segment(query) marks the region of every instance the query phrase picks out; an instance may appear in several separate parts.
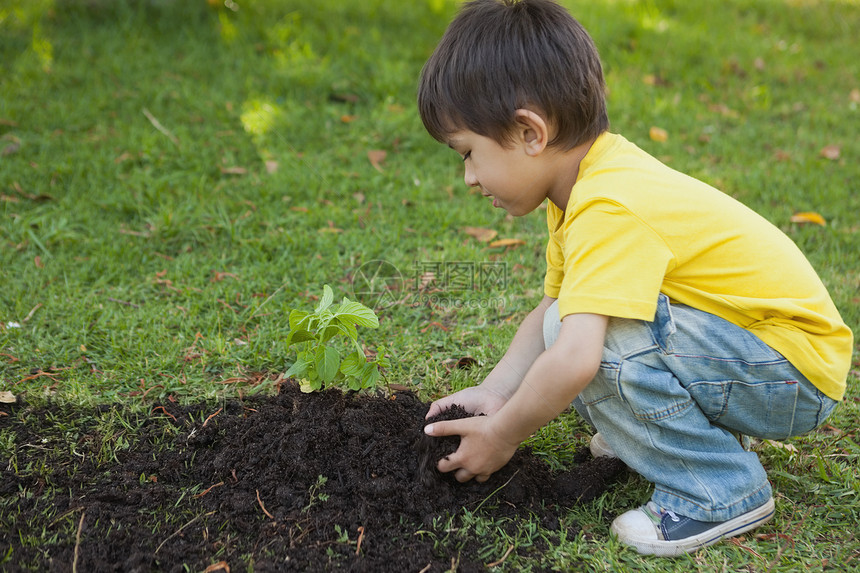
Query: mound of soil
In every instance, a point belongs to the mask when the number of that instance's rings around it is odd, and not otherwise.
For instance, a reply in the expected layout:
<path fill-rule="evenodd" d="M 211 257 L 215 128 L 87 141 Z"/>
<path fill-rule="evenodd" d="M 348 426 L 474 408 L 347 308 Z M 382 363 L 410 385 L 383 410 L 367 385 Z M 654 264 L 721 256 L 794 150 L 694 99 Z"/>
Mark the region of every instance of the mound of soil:
<path fill-rule="evenodd" d="M 72 434 L 56 434 L 56 421 L 81 413 L 59 409 L 29 410 L 25 404 L 3 405 L 0 429 L 15 434 L 14 455 L 3 463 L 1 525 L 0 562 L 4 570 L 77 571 L 220 571 L 412 571 L 484 571 L 486 566 L 468 540 L 452 540 L 444 531 L 464 508 L 486 516 L 538 518 L 547 529 L 559 528 L 565 507 L 591 500 L 611 485 L 624 468 L 617 460 L 580 455 L 580 463 L 567 472 L 554 475 L 541 460 L 522 447 L 509 464 L 484 483 L 460 484 L 435 469 L 436 460 L 456 449 L 458 438 L 429 438 L 422 431 L 428 406 L 408 392 L 381 397 L 332 391 L 303 395 L 295 386 L 284 384 L 276 397 L 225 404 L 220 410 L 209 403 L 183 407 L 169 402 L 155 408 L 151 416 L 114 415 L 134 430 L 105 437 L 103 420 L 112 413 L 109 405 L 88 414 L 89 426 Z M 130 443 L 105 462 L 104 442 L 125 435 Z M 40 428 L 17 420 L 41 420 Z M 452 408 L 446 416 L 468 415 Z M 33 540 L 54 539 L 49 546 Z"/>

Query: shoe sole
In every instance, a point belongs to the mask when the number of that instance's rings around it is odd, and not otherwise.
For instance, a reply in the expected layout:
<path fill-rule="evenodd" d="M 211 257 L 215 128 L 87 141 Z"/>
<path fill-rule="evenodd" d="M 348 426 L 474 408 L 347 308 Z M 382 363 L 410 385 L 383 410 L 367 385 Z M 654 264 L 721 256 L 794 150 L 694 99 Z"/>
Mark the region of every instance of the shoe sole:
<path fill-rule="evenodd" d="M 610 530 L 624 544 L 632 546 L 640 554 L 670 557 L 683 555 L 714 544 L 725 538 L 736 536 L 762 525 L 771 519 L 776 511 L 772 497 L 763 505 L 734 519 L 725 522 L 711 529 L 696 535 L 675 541 L 622 539 L 615 530 L 614 523 Z"/>

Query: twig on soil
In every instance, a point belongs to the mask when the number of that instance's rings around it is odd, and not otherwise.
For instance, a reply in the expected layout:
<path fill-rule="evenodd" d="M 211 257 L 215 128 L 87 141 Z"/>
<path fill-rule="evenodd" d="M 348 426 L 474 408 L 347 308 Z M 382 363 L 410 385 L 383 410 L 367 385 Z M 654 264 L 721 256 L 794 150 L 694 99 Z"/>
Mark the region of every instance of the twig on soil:
<path fill-rule="evenodd" d="M 163 541 L 159 545 L 153 554 L 157 554 L 160 549 L 171 539 L 181 533 L 184 529 L 192 524 L 202 517 L 207 517 L 217 512 L 213 510 L 207 513 L 198 515 L 169 536 Z"/>
<path fill-rule="evenodd" d="M 219 483 L 214 484 L 205 490 L 198 494 L 196 494 L 191 497 L 195 498 L 199 498 L 204 496 L 210 492 L 213 489 L 224 485 L 223 481 L 217 482 Z"/>
<path fill-rule="evenodd" d="M 160 132 L 169 138 L 175 145 L 179 146 L 179 141 L 177 137 L 160 123 L 158 119 L 145 107 L 141 109 L 143 113 L 154 127 Z"/>
<path fill-rule="evenodd" d="M 512 552 L 515 547 L 512 543 L 509 547 L 505 553 L 502 558 L 497 561 L 490 563 L 486 564 L 486 567 L 490 568 L 491 567 L 495 567 L 502 564 Z"/>
<path fill-rule="evenodd" d="M 78 527 L 76 537 L 76 541 L 74 549 L 74 555 L 72 567 L 72 572 L 77 573 L 77 563 L 78 561 L 80 544 L 82 528 L 86 512 L 85 510 L 81 516 Z"/>
<path fill-rule="evenodd" d="M 219 408 L 218 410 L 209 416 L 208 416 L 204 422 L 202 427 L 206 427 L 206 426 L 210 420 L 219 414 L 223 409 L 224 408 Z"/>
<path fill-rule="evenodd" d="M 432 567 L 432 562 L 430 563 L 428 563 L 425 567 L 421 569 L 418 573 L 425 573 L 431 569 Z"/>
<path fill-rule="evenodd" d="M 160 410 L 169 417 L 176 421 L 176 417 L 169 413 L 164 407 L 165 406 L 156 406 L 151 410 L 150 415 L 154 413 L 158 410 Z"/>
<path fill-rule="evenodd" d="M 202 573 L 213 573 L 216 571 L 223 570 L 227 572 L 225 573 L 230 573 L 230 568 L 226 561 L 222 561 L 209 565 Z"/>
<path fill-rule="evenodd" d="M 270 519 L 275 520 L 275 518 L 265 507 L 260 497 L 260 495 L 259 490 L 256 490 L 256 494 L 257 500 L 262 510 Z"/>
<path fill-rule="evenodd" d="M 365 532 L 365 528 L 363 526 L 359 526 L 358 529 L 359 537 L 358 535 L 357 546 L 355 553 L 356 557 L 357 556 L 359 555 Z"/>

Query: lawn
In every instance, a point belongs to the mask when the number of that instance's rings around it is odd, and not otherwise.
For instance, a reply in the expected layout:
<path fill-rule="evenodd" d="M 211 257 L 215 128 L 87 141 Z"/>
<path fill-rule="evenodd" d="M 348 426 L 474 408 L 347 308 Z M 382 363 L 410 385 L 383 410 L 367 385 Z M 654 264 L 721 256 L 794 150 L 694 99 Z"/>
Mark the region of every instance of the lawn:
<path fill-rule="evenodd" d="M 482 380 L 504 351 L 519 322 L 541 297 L 546 227 L 543 211 L 512 220 L 464 186 L 459 157 L 424 133 L 414 102 L 417 75 L 457 7 L 451 0 L 368 1 L 9 0 L 0 5 L 0 390 L 13 393 L 20 403 L 0 406 L 0 471 L 33 481 L 50 474 L 15 428 L 32 427 L 49 434 L 53 461 L 74 451 L 74 440 L 99 428 L 98 468 L 110 468 L 143 436 L 155 440 L 145 421 L 188 406 L 202 425 L 208 414 L 252 393 L 268 397 L 296 355 L 285 343 L 290 309 L 313 309 L 325 287 L 376 308 L 380 327 L 359 332 L 368 351 L 383 346 L 391 362 L 382 384 L 430 399 Z M 612 127 L 670 165 L 715 185 L 752 207 L 786 232 L 810 258 L 852 330 L 860 333 L 860 69 L 856 45 L 860 6 L 856 0 L 687 0 L 564 1 L 591 32 L 605 62 Z M 464 531 L 489 536 L 479 559 L 502 570 L 811 571 L 860 569 L 860 481 L 858 475 L 858 353 L 847 398 L 824 428 L 800 439 L 755 444 L 776 489 L 777 518 L 754 533 L 673 561 L 641 557 L 607 538 L 611 517 L 648 499 L 648 484 L 631 474 L 594 501 L 573 507 L 567 516 L 577 532 L 553 537 L 526 519 L 515 536 L 477 514 Z M 571 415 L 539 431 L 529 445 L 555 469 L 572 464 L 574 450 L 587 442 L 588 430 Z M 18 498 L 52 500 L 52 480 L 42 479 L 43 487 L 5 494 L 0 502 L 0 563 L 23 566 L 3 545 L 19 534 Z M 45 510 L 43 531 L 26 541 L 31 545 L 76 544 L 80 514 L 57 515 Z M 235 555 L 232 570 L 253 569 L 253 559 Z M 541 552 L 527 550 L 537 538 L 553 539 Z M 159 540 L 183 524 L 171 521 L 159 530 Z M 164 430 L 164 449 L 176 432 Z M 229 555 L 212 552 L 213 565 Z"/>

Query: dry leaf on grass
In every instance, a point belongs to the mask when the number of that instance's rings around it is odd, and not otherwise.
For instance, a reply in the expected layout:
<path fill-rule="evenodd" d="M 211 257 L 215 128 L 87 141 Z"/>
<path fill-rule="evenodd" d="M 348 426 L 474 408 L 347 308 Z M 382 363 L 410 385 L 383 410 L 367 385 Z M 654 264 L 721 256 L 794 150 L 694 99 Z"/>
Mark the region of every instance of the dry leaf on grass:
<path fill-rule="evenodd" d="M 769 439 L 764 442 L 771 446 L 778 449 L 782 449 L 786 451 L 794 453 L 798 451 L 797 447 L 789 443 L 785 443 Z"/>
<path fill-rule="evenodd" d="M 815 212 L 799 212 L 791 216 L 790 221 L 794 223 L 811 223 L 823 226 L 827 226 L 827 223 L 823 216 Z"/>
<path fill-rule="evenodd" d="M 653 141 L 660 142 L 664 142 L 668 140 L 668 132 L 664 129 L 654 126 L 652 126 L 649 131 L 649 136 Z"/>
<path fill-rule="evenodd" d="M 497 231 L 487 228 L 473 227 L 469 226 L 461 229 L 467 234 L 482 242 L 489 242 L 497 236 Z"/>
<path fill-rule="evenodd" d="M 374 168 L 381 173 L 383 173 L 382 164 L 385 160 L 387 156 L 387 152 L 383 150 L 369 150 L 367 154 L 368 159 Z"/>
<path fill-rule="evenodd" d="M 16 396 L 12 392 L 8 391 L 0 391 L 0 403 L 15 403 L 17 400 Z"/>
<path fill-rule="evenodd" d="M 520 239 L 508 238 L 500 239 L 489 243 L 489 246 L 494 248 L 499 247 L 512 247 L 526 244 L 524 240 Z"/>
<path fill-rule="evenodd" d="M 834 161 L 839 159 L 841 155 L 841 147 L 838 145 L 827 145 L 820 151 L 820 155 L 826 159 Z"/>

